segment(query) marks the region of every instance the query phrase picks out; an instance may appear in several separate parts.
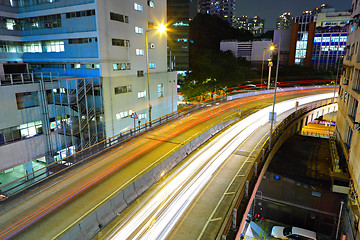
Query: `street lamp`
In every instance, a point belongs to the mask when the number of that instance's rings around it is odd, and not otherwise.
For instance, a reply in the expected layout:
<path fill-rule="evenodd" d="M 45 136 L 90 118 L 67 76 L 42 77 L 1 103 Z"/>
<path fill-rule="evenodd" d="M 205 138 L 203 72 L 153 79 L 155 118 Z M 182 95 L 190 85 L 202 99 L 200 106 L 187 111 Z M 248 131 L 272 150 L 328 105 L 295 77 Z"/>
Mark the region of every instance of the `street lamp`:
<path fill-rule="evenodd" d="M 281 43 L 281 35 L 280 33 L 278 49 L 277 63 L 276 74 L 275 81 L 274 94 L 273 105 L 271 115 L 271 125 L 270 129 L 269 144 L 269 152 L 271 151 L 271 147 L 272 135 L 273 128 L 274 118 L 276 118 L 275 112 L 276 93 L 277 87 L 278 76 L 279 68 L 280 55 Z"/>
<path fill-rule="evenodd" d="M 271 75 L 271 71 L 273 64 L 272 59 L 268 59 L 269 63 L 268 64 L 269 68 L 268 81 L 267 88 L 269 91 L 270 85 Z"/>
<path fill-rule="evenodd" d="M 261 74 L 261 84 L 263 84 L 263 73 L 264 65 L 265 51 L 267 48 L 264 48 L 263 51 L 262 65 Z M 269 48 L 270 52 L 274 51 L 275 49 L 275 48 L 272 44 Z"/>
<path fill-rule="evenodd" d="M 145 37 L 146 55 L 146 60 L 147 72 L 147 76 L 148 98 L 149 117 L 149 122 L 151 127 L 151 115 L 152 107 L 150 99 L 150 85 L 149 68 L 149 61 L 148 44 L 148 32 L 149 32 L 155 29 L 149 29 L 145 31 Z M 155 28 L 161 34 L 165 32 L 166 30 L 166 26 L 162 24 L 159 25 L 159 26 Z"/>

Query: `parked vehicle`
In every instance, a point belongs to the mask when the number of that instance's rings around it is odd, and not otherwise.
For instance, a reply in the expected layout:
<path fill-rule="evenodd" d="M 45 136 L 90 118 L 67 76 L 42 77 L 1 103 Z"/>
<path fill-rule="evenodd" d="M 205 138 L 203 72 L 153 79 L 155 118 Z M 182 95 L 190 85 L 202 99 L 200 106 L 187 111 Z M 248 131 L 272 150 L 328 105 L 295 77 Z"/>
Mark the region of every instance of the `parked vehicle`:
<path fill-rule="evenodd" d="M 316 240 L 316 233 L 312 231 L 296 227 L 289 227 L 275 226 L 272 228 L 271 235 L 273 237 L 281 239 L 287 239 L 306 240 Z"/>

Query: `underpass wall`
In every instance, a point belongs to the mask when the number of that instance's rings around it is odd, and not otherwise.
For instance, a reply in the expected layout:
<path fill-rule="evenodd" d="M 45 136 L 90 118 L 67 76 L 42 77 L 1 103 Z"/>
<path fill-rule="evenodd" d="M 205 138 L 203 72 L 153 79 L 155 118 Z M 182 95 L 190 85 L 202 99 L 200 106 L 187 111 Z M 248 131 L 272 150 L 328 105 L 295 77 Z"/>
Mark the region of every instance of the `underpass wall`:
<path fill-rule="evenodd" d="M 306 125 L 310 122 L 321 116 L 328 113 L 337 111 L 338 107 L 336 103 L 335 104 L 331 104 L 317 108 L 304 114 L 291 122 L 284 131 L 282 131 L 279 137 L 276 141 L 271 150 L 265 159 L 264 165 L 263 166 L 258 177 L 254 187 L 251 190 L 251 195 L 249 199 L 247 199 L 247 205 L 244 214 L 239 218 L 242 218 L 238 228 L 237 229 L 238 231 L 236 237 L 240 239 L 240 234 L 244 232 L 244 227 L 246 224 L 246 219 L 248 218 L 248 214 L 258 188 L 263 177 L 271 161 L 281 146 L 291 137 L 301 131 L 302 127 Z"/>
<path fill-rule="evenodd" d="M 56 239 L 92 239 L 107 225 L 113 220 L 142 194 L 148 189 L 165 174 L 171 170 L 189 155 L 213 136 L 237 120 L 236 118 L 225 122 L 219 123 L 186 144 L 167 158 L 155 166 L 145 173 L 139 176 L 132 182 L 127 185 L 127 186 L 106 199 L 90 212 L 74 223 L 62 232 Z M 98 238 L 102 239 L 99 233 Z"/>

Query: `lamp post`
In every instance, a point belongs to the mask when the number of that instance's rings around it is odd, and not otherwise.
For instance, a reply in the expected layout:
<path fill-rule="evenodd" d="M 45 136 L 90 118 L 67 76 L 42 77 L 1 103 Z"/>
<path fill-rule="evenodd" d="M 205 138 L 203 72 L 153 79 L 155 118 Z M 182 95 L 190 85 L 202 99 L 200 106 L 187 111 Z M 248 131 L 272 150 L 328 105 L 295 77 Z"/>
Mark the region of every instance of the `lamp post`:
<path fill-rule="evenodd" d="M 151 125 L 151 117 L 152 107 L 150 97 L 150 83 L 149 66 L 149 61 L 148 38 L 148 32 L 149 32 L 155 29 L 149 29 L 145 31 L 145 38 L 146 56 L 146 61 L 147 73 L 147 77 L 148 99 L 149 120 L 150 127 Z M 162 33 L 166 31 L 166 29 L 165 25 L 161 24 L 157 27 L 158 32 Z"/>
<path fill-rule="evenodd" d="M 279 66 L 280 57 L 281 41 L 281 35 L 280 33 L 278 48 L 277 64 L 276 73 L 275 81 L 274 94 L 273 105 L 271 115 L 271 123 L 269 139 L 269 153 L 271 150 L 271 146 L 272 136 L 273 126 L 274 118 L 275 112 L 274 114 L 275 108 L 276 95 L 277 85 L 278 76 Z"/>
<path fill-rule="evenodd" d="M 268 48 L 264 48 L 263 51 L 262 63 L 261 76 L 261 84 L 263 84 L 263 74 L 264 66 L 265 54 L 265 50 Z M 269 48 L 270 51 L 272 52 L 275 48 L 272 44 Z"/>
<path fill-rule="evenodd" d="M 272 70 L 273 63 L 271 59 L 268 59 L 269 63 L 268 64 L 269 68 L 268 81 L 267 88 L 269 91 L 270 86 L 271 74 L 271 68 Z"/>

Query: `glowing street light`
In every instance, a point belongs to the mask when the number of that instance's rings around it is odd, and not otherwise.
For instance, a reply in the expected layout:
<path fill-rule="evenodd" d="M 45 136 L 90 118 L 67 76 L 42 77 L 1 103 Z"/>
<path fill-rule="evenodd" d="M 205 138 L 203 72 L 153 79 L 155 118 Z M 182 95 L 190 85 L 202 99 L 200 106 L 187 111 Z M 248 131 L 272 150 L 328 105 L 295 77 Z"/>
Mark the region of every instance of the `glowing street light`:
<path fill-rule="evenodd" d="M 281 47 L 281 35 L 280 33 L 279 40 L 278 49 L 277 64 L 275 80 L 274 92 L 274 96 L 272 109 L 271 116 L 271 122 L 269 138 L 269 153 L 271 150 L 272 139 L 272 135 L 274 120 L 276 121 L 275 105 L 276 103 L 276 94 L 278 77 L 280 61 Z"/>
<path fill-rule="evenodd" d="M 264 48 L 263 51 L 262 65 L 261 78 L 261 83 L 263 83 L 263 73 L 264 65 L 265 51 L 267 48 Z M 272 45 L 267 49 L 271 52 L 273 52 L 275 50 L 275 46 Z"/>
<path fill-rule="evenodd" d="M 163 24 L 159 24 L 158 28 L 157 26 L 156 28 L 160 34 L 165 33 L 167 30 L 166 26 Z"/>
<path fill-rule="evenodd" d="M 147 79 L 148 95 L 147 93 L 148 99 L 149 119 L 149 123 L 151 127 L 151 115 L 152 107 L 150 99 L 150 85 L 149 68 L 149 61 L 148 44 L 148 37 L 147 33 L 155 29 L 161 34 L 166 32 L 166 26 L 163 24 L 159 24 L 156 28 L 152 29 L 149 29 L 145 31 L 145 39 L 146 53 L 146 57 L 147 75 Z"/>

